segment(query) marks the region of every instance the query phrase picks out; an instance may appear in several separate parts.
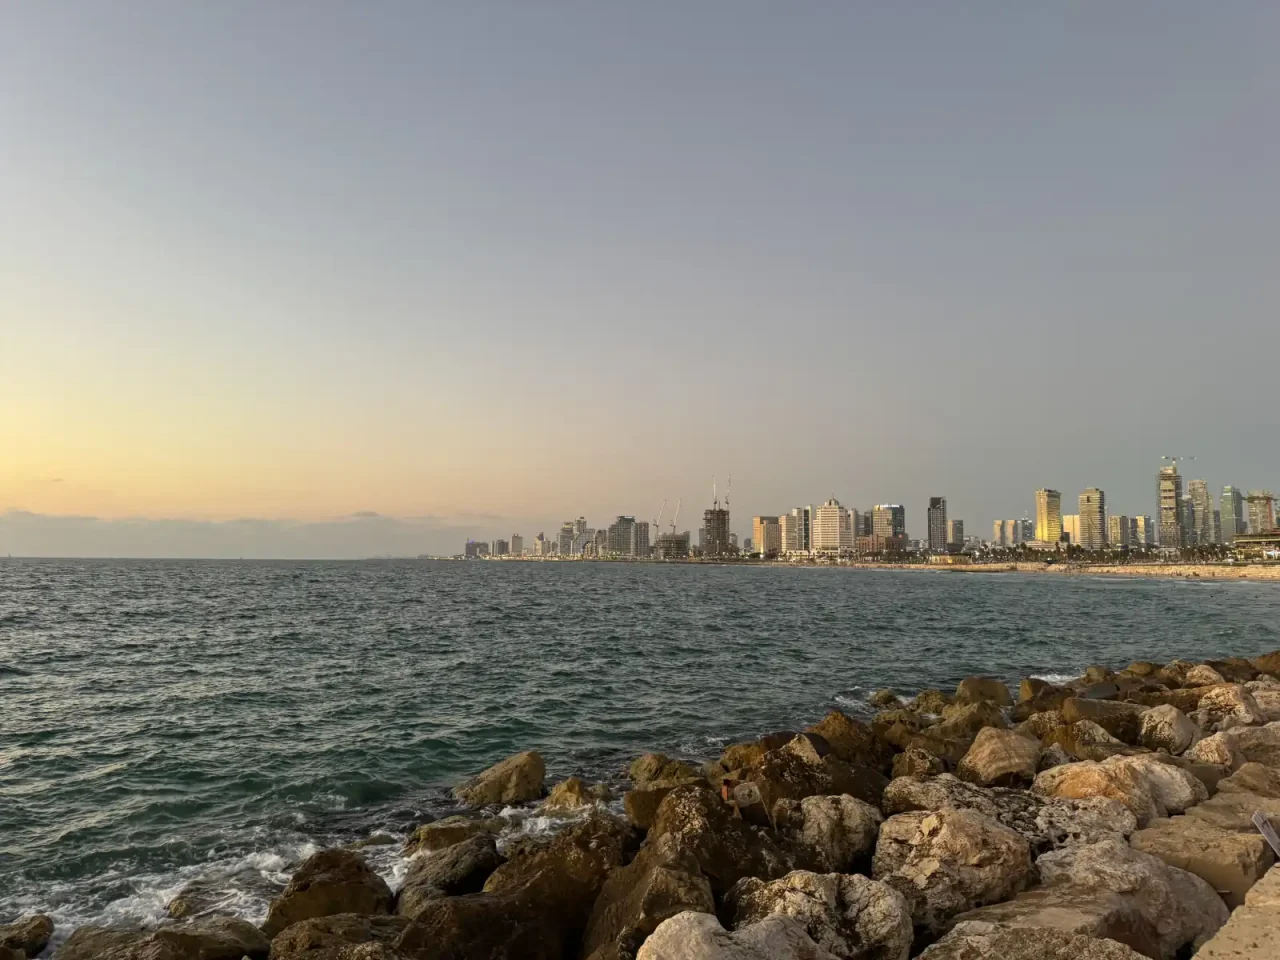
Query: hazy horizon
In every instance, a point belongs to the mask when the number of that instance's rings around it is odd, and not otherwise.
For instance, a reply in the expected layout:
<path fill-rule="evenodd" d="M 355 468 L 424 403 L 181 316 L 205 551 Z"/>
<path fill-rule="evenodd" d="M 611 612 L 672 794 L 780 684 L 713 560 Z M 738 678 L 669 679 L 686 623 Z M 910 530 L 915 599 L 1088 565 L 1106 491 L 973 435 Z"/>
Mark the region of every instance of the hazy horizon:
<path fill-rule="evenodd" d="M 464 539 L 553 532 L 566 517 L 653 519 L 665 498 L 689 530 L 732 473 L 733 530 L 749 537 L 751 518 L 834 497 L 849 507 L 904 503 L 911 536 L 923 535 L 927 498 L 941 495 L 969 533 L 989 538 L 992 520 L 1032 514 L 1037 487 L 1060 489 L 1066 514 L 1083 488 L 1102 487 L 1113 513 L 1153 515 L 1161 455 L 1196 456 L 1180 470 L 1211 485 L 1280 489 L 1277 404 L 1280 121 L 1275 4 L 1087 3 L 1064 9 L 978 4 L 838 8 L 719 0 L 625 8 L 582 3 L 218 5 L 54 2 L 13 4 L 0 29 L 0 396 L 0 552 L 87 555 L 168 549 L 181 556 L 321 549 L 352 555 L 459 552 Z"/>

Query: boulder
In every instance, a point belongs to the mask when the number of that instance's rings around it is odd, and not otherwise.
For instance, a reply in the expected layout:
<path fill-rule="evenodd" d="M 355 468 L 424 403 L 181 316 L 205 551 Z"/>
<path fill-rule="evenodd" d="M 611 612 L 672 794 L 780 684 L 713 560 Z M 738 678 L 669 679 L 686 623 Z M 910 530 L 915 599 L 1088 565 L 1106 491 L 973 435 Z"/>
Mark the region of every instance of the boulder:
<path fill-rule="evenodd" d="M 0 926 L 0 948 L 7 948 L 11 950 L 24 952 L 27 957 L 34 958 L 45 949 L 54 931 L 54 921 L 46 915 L 33 915 L 17 922 Z"/>
<path fill-rule="evenodd" d="M 824 738 L 837 758 L 848 763 L 886 771 L 892 759 L 893 751 L 886 743 L 876 737 L 871 727 L 864 723 L 849 717 L 840 711 L 832 709 L 819 723 L 808 728 L 807 732 L 819 735 Z"/>
<path fill-rule="evenodd" d="M 1224 830 L 1251 834 L 1257 831 L 1251 819 L 1256 812 L 1261 813 L 1271 821 L 1273 827 L 1280 831 L 1280 799 L 1269 798 L 1246 792 L 1220 792 L 1215 796 L 1188 810 L 1187 815 L 1207 822 Z"/>
<path fill-rule="evenodd" d="M 1070 754 L 1058 744 L 1054 743 L 1041 751 L 1037 764 L 1037 773 L 1048 769 L 1066 764 L 1077 762 L 1078 758 Z"/>
<path fill-rule="evenodd" d="M 1273 722 L 1257 728 L 1233 729 L 1231 733 L 1232 741 L 1240 763 L 1255 762 L 1274 767 L 1280 767 L 1280 723 Z"/>
<path fill-rule="evenodd" d="M 1257 763 L 1249 762 L 1242 765 L 1233 773 L 1218 782 L 1218 793 L 1247 793 L 1267 798 L 1280 799 L 1280 768 L 1270 767 Z"/>
<path fill-rule="evenodd" d="M 458 815 L 427 823 L 416 828 L 406 842 L 403 855 L 410 856 L 419 853 L 436 851 L 479 835 L 497 835 L 507 826 L 507 822 L 500 818 L 479 819 Z"/>
<path fill-rule="evenodd" d="M 877 808 L 850 796 L 809 796 L 799 800 L 780 800 L 773 811 L 773 819 L 778 830 L 791 840 L 796 847 L 804 852 L 804 860 L 818 872 L 851 873 L 858 862 L 872 853 L 883 817 Z"/>
<path fill-rule="evenodd" d="M 1250 906 L 1259 906 L 1280 907 L 1280 868 L 1273 868 L 1246 894 L 1245 903 Z"/>
<path fill-rule="evenodd" d="M 780 748 L 766 752 L 756 763 L 742 771 L 742 779 L 756 784 L 765 809 L 770 811 L 780 799 L 801 799 L 807 796 L 847 794 L 877 805 L 887 780 L 877 769 L 845 762 L 832 752 L 824 754 L 820 748 L 826 741 L 809 734 L 797 736 Z"/>
<path fill-rule="evenodd" d="M 1154 932 L 1160 959 L 1173 960 L 1186 946 L 1197 947 L 1211 936 L 1226 920 L 1228 911 L 1220 897 L 1202 879 L 1176 867 L 1169 866 L 1158 858 L 1134 849 L 1122 840 L 1110 839 L 1091 844 L 1076 844 L 1042 855 L 1036 862 L 1044 886 L 1068 883 L 1117 894 L 1128 899 Z"/>
<path fill-rule="evenodd" d="M 731 933 L 723 929 L 715 917 L 704 913 L 684 912 L 664 921 L 644 943 L 637 955 L 637 960 L 835 960 L 832 954 L 818 946 L 808 935 L 798 921 L 782 916 L 772 916 Z"/>
<path fill-rule="evenodd" d="M 1093 721 L 1082 720 L 1074 723 L 1057 727 L 1046 737 L 1042 739 L 1046 746 L 1056 744 L 1077 759 L 1100 761 L 1115 755 L 1123 755 L 1141 752 L 1140 748 L 1130 747 L 1113 736 Z"/>
<path fill-rule="evenodd" d="M 396 943 L 397 949 L 414 960 L 564 960 L 567 944 L 574 941 L 567 937 L 560 918 L 533 895 L 533 884 L 525 889 L 500 893 L 482 893 L 431 900 L 423 904 L 415 921 L 404 929 Z"/>
<path fill-rule="evenodd" d="M 789 917 L 800 923 L 812 940 L 839 960 L 907 960 L 913 938 L 912 919 L 906 900 L 890 886 L 862 876 L 833 873 L 824 874 L 796 871 L 780 879 L 766 882 L 755 878 L 746 878 L 737 883 L 726 898 L 726 909 L 732 913 L 734 929 L 740 929 L 775 916 Z"/>
<path fill-rule="evenodd" d="M 1280 650 L 1276 650 L 1256 657 L 1249 660 L 1250 664 L 1260 673 L 1275 675 L 1280 676 Z"/>
<path fill-rule="evenodd" d="M 1133 848 L 1159 858 L 1167 864 L 1187 871 L 1205 880 L 1231 908 L 1242 905 L 1248 891 L 1274 863 L 1274 855 L 1261 835 L 1229 832 L 1196 817 L 1180 816 L 1169 819 L 1158 819 L 1145 829 L 1135 832 L 1129 840 Z"/>
<path fill-rule="evenodd" d="M 1031 791 L 1046 796 L 1068 799 L 1107 798 L 1116 800 L 1128 808 L 1135 816 L 1139 827 L 1144 826 L 1154 817 L 1164 815 L 1164 810 L 1158 806 L 1150 785 L 1142 771 L 1130 767 L 1093 761 L 1085 761 L 1051 768 L 1037 775 Z"/>
<path fill-rule="evenodd" d="M 358 853 L 342 849 L 321 850 L 308 858 L 295 873 L 281 895 L 271 902 L 262 932 L 271 939 L 291 924 L 307 919 L 343 913 L 372 914 L 387 914 L 392 912 L 393 896 L 385 881 L 373 871 Z"/>
<path fill-rule="evenodd" d="M 902 702 L 899 697 L 890 690 L 886 689 L 881 689 L 873 693 L 869 698 L 869 702 L 872 706 L 882 709 L 903 706 Z"/>
<path fill-rule="evenodd" d="M 999 706 L 1011 706 L 1013 701 L 1006 683 L 996 679 L 970 676 L 959 682 L 955 695 L 955 701 L 961 703 L 969 703 L 983 701 L 989 701 Z"/>
<path fill-rule="evenodd" d="M 902 745 L 903 749 L 915 749 L 924 751 L 936 757 L 949 768 L 953 768 L 966 754 L 974 739 L 974 733 L 945 722 L 929 727 L 906 738 Z"/>
<path fill-rule="evenodd" d="M 480 807 L 493 804 L 510 805 L 523 803 L 539 799 L 544 794 L 545 764 L 540 754 L 535 751 L 527 751 L 506 758 L 454 789 L 453 794 L 456 799 L 472 807 Z"/>
<path fill-rule="evenodd" d="M 1138 742 L 1142 722 L 1141 717 L 1146 708 L 1141 705 L 1114 701 L 1071 697 L 1063 702 L 1062 713 L 1066 723 L 1073 724 L 1082 721 L 1091 721 L 1104 729 L 1112 736 L 1124 743 L 1134 744 Z"/>
<path fill-rule="evenodd" d="M 1036 853 L 1069 843 L 1092 842 L 1112 836 L 1126 837 L 1137 827 L 1136 818 L 1125 806 L 1114 800 L 1101 798 L 1075 799 L 1046 798 L 1022 790 L 980 787 L 963 782 L 950 774 L 926 778 L 902 778 L 891 783 L 884 795 L 884 812 L 892 814 L 918 810 L 964 809 L 983 814 L 1020 833 Z"/>
<path fill-rule="evenodd" d="M 732 744 L 725 748 L 718 760 L 708 764 L 705 770 L 708 780 L 717 781 L 725 774 L 740 770 L 757 762 L 767 750 L 759 741 Z"/>
<path fill-rule="evenodd" d="M 1138 742 L 1152 751 L 1164 750 L 1171 754 L 1181 754 L 1199 737 L 1200 731 L 1196 724 L 1181 711 L 1172 705 L 1164 704 L 1149 709 L 1141 715 L 1138 736 Z"/>
<path fill-rule="evenodd" d="M 666 919 L 686 911 L 714 914 L 715 904 L 710 885 L 701 872 L 693 855 L 679 848 L 675 838 L 668 836 L 645 845 L 631 863 L 611 870 L 592 908 L 583 938 L 581 954 L 594 960 L 632 960 L 641 943 Z"/>
<path fill-rule="evenodd" d="M 679 760 L 674 760 L 661 753 L 646 753 L 631 763 L 628 773 L 633 783 L 637 785 L 659 781 L 696 779 L 700 774 L 689 765 Z"/>
<path fill-rule="evenodd" d="M 1021 722 L 1038 713 L 1059 712 L 1065 700 L 1073 695 L 1071 690 L 1054 686 L 1050 686 L 1029 699 L 1021 700 L 1013 707 L 1012 716 L 1015 721 Z"/>
<path fill-rule="evenodd" d="M 1028 840 L 993 819 L 971 811 L 946 809 L 932 812 L 919 811 L 894 815 L 882 824 L 873 862 L 873 876 L 898 890 L 908 901 L 915 927 L 932 935 L 940 932 L 951 917 L 963 911 L 1011 897 L 1030 883 L 1034 874 Z"/>
<path fill-rule="evenodd" d="M 396 912 L 412 918 L 424 901 L 442 897 L 468 894 L 481 892 L 488 878 L 503 862 L 491 836 L 480 835 L 435 853 L 420 855 L 411 861 L 398 897 Z"/>
<path fill-rule="evenodd" d="M 1260 673 L 1250 660 L 1240 657 L 1228 657 L 1224 659 L 1207 661 L 1205 665 L 1217 672 L 1229 682 L 1242 683 L 1253 681 Z"/>
<path fill-rule="evenodd" d="M 1112 680 L 1108 680 L 1087 685 L 1079 692 L 1078 696 L 1086 699 L 1107 700 L 1114 700 L 1119 698 L 1122 692 L 1119 684 Z"/>
<path fill-rule="evenodd" d="M 1275 722 L 1280 721 L 1280 688 L 1266 688 L 1264 689 L 1255 689 L 1250 691 L 1261 712 L 1266 718 L 1268 722 Z"/>
<path fill-rule="evenodd" d="M 1124 757 L 1118 756 L 1102 761 L 1104 765 L 1128 767 L 1141 773 L 1147 780 L 1161 815 L 1170 815 L 1182 813 L 1188 808 L 1208 799 L 1208 791 L 1204 783 L 1191 772 L 1183 769 L 1169 759 L 1150 754 Z"/>
<path fill-rule="evenodd" d="M 543 803 L 537 808 L 540 816 L 562 816 L 609 800 L 611 796 L 607 787 L 603 784 L 589 785 L 581 778 L 573 776 L 554 786 Z"/>
<path fill-rule="evenodd" d="M 903 708 L 881 711 L 871 719 L 870 728 L 873 736 L 889 744 L 901 748 L 906 738 L 925 728 L 931 722 L 923 713 Z"/>
<path fill-rule="evenodd" d="M 266 960 L 270 946 L 266 937 L 253 925 L 243 920 L 229 917 L 207 917 L 146 932 L 122 931 L 87 926 L 77 928 L 56 953 L 59 960 L 184 960 Z"/>
<path fill-rule="evenodd" d="M 1027 929 L 996 927 L 978 932 L 955 931 L 931 946 L 919 955 L 919 960 L 1143 960 L 1143 955 L 1115 940 L 1073 935 L 1049 928 Z"/>
<path fill-rule="evenodd" d="M 1184 677 L 1184 685 L 1193 686 L 1203 686 L 1226 683 L 1226 678 L 1212 667 L 1206 664 L 1200 664 L 1188 670 Z"/>
<path fill-rule="evenodd" d="M 1155 678 L 1169 686 L 1175 688 L 1184 686 L 1187 672 L 1196 666 L 1194 662 L 1182 659 L 1178 659 L 1170 662 L 1156 672 Z"/>
<path fill-rule="evenodd" d="M 1020 724 L 1020 728 L 1034 735 L 1043 742 L 1051 734 L 1059 727 L 1065 725 L 1065 720 L 1060 710 L 1053 710 L 1039 711 L 1029 715 Z"/>
<path fill-rule="evenodd" d="M 1006 728 L 1008 723 L 1001 709 L 993 702 L 992 701 L 959 702 L 944 708 L 942 715 L 943 726 L 954 734 L 973 736 L 986 727 Z"/>
<path fill-rule="evenodd" d="M 1147 677 L 1152 676 L 1159 671 L 1161 665 L 1148 661 L 1135 661 L 1125 668 L 1125 671 L 1135 676 L 1142 677 Z"/>
<path fill-rule="evenodd" d="M 1032 677 L 1021 680 L 1019 687 L 1018 702 L 1024 702 L 1032 700 L 1046 692 L 1063 689 L 1045 680 Z"/>
<path fill-rule="evenodd" d="M 668 835 L 676 848 L 690 853 L 716 893 L 721 896 L 742 877 L 753 876 L 771 880 L 784 875 L 794 867 L 791 856 L 765 832 L 733 817 L 729 808 L 710 791 L 683 785 L 671 791 L 661 803 L 647 842 L 654 845 Z"/>
<path fill-rule="evenodd" d="M 1198 740 L 1183 753 L 1183 757 L 1192 761 L 1217 765 L 1233 768 L 1239 764 L 1240 760 L 1235 748 L 1235 737 L 1229 733 L 1217 733 Z"/>
<path fill-rule="evenodd" d="M 936 689 L 925 689 L 916 695 L 910 705 L 912 710 L 925 715 L 940 715 L 945 707 L 954 701 L 952 697 Z"/>
<path fill-rule="evenodd" d="M 1101 665 L 1092 665 L 1087 667 L 1082 676 L 1084 682 L 1089 684 L 1103 682 L 1110 679 L 1114 676 L 1114 672 L 1108 667 Z"/>
<path fill-rule="evenodd" d="M 8 947 L 0 946 L 0 960 L 27 960 L 25 952 L 14 949 Z"/>
<path fill-rule="evenodd" d="M 1029 786 L 1036 776 L 1041 747 L 1039 742 L 1012 731 L 987 727 L 980 730 L 974 742 L 957 766 L 957 774 L 960 779 L 985 786 Z"/>
<path fill-rule="evenodd" d="M 1195 960 L 1271 960 L 1275 955 L 1276 932 L 1280 927 L 1280 907 L 1262 907 L 1246 906 L 1236 910 L 1217 934 L 1196 953 Z"/>
<path fill-rule="evenodd" d="M 905 776 L 925 776 L 945 772 L 946 766 L 944 761 L 925 750 L 915 747 L 909 747 L 904 752 L 894 755 L 892 763 L 892 774 L 894 778 Z"/>
<path fill-rule="evenodd" d="M 367 916 L 355 914 L 339 914 L 299 922 L 285 929 L 270 942 L 270 960 L 354 960 L 358 957 L 367 956 L 378 946 L 389 949 L 387 956 L 398 956 L 394 951 L 396 942 L 414 922 L 404 916 Z"/>
<path fill-rule="evenodd" d="M 624 795 L 624 809 L 629 820 L 640 829 L 649 829 L 655 820 L 661 803 L 672 790 L 679 786 L 691 786 L 706 789 L 709 785 L 702 778 L 688 778 L 677 780 L 666 780 L 646 781 Z"/>
<path fill-rule="evenodd" d="M 1248 689 L 1240 684 L 1222 684 L 1207 688 L 1199 700 L 1195 713 L 1195 720 L 1205 730 L 1214 731 L 1230 729 L 1239 726 L 1259 725 L 1267 722 L 1267 718 Z"/>

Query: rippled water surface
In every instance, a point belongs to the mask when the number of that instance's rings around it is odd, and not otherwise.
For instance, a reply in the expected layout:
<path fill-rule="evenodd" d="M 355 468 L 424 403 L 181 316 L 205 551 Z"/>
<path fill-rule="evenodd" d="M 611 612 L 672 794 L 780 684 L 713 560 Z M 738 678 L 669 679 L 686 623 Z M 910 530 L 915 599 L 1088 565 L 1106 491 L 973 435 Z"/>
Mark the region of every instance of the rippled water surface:
<path fill-rule="evenodd" d="M 0 560 L 0 922 L 29 909 L 52 912 L 66 934 L 76 923 L 154 921 L 174 893 L 191 883 L 211 902 L 257 920 L 292 866 L 316 846 L 385 831 L 399 836 L 420 818 L 447 811 L 446 786 L 518 748 L 543 750 L 552 775 L 615 777 L 631 754 L 653 748 L 694 757 L 712 755 L 726 740 L 813 721 L 834 704 L 858 714 L 871 690 L 951 687 L 966 674 L 1075 674 L 1088 664 L 1256 653 L 1280 647 L 1280 585 L 914 572 L 668 565 L 407 562 L 303 563 Z M 396 847 L 371 852 L 380 869 L 395 879 Z"/>

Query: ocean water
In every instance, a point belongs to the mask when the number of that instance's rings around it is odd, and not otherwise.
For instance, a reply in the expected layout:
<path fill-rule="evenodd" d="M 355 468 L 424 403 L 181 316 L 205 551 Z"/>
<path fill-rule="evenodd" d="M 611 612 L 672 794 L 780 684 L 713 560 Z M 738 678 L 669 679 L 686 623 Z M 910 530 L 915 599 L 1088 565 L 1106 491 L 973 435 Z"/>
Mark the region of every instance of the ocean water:
<path fill-rule="evenodd" d="M 732 740 L 813 722 L 832 706 L 867 716 L 866 698 L 876 689 L 949 688 L 966 675 L 1078 675 L 1086 665 L 1258 653 L 1280 647 L 1280 585 L 1024 575 L 671 565 L 412 562 L 0 561 L 0 923 L 30 910 L 52 913 L 63 937 L 79 923 L 153 923 L 179 889 L 194 888 L 205 906 L 259 920 L 296 863 L 318 847 L 386 833 L 398 839 L 420 820 L 454 811 L 446 791 L 455 781 L 519 749 L 542 750 L 552 779 L 574 774 L 617 781 L 630 758 L 650 748 L 701 760 Z M 395 845 L 368 848 L 371 857 L 393 885 L 405 869 Z M 513 832 L 555 826 L 510 810 Z"/>

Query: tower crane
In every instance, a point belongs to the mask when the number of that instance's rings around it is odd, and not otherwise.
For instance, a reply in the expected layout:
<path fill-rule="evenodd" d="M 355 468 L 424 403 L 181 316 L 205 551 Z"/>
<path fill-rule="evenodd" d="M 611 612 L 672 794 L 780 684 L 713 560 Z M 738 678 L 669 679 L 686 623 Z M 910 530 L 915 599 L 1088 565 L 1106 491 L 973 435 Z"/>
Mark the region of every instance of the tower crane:
<path fill-rule="evenodd" d="M 1193 456 L 1170 456 L 1166 455 L 1161 457 L 1162 460 L 1171 462 L 1175 468 L 1180 461 L 1193 460 L 1197 459 Z"/>
<path fill-rule="evenodd" d="M 676 510 L 671 523 L 671 531 L 672 535 L 676 535 L 676 525 L 682 503 L 682 497 L 678 501 Z"/>
<path fill-rule="evenodd" d="M 656 519 L 653 522 L 653 528 L 655 537 L 661 533 L 660 522 L 665 511 L 665 507 L 668 501 L 664 499 Z"/>

